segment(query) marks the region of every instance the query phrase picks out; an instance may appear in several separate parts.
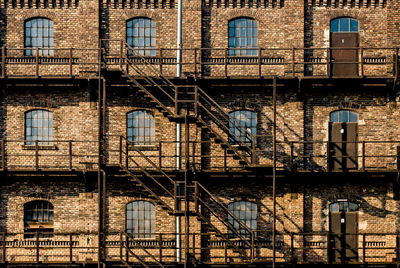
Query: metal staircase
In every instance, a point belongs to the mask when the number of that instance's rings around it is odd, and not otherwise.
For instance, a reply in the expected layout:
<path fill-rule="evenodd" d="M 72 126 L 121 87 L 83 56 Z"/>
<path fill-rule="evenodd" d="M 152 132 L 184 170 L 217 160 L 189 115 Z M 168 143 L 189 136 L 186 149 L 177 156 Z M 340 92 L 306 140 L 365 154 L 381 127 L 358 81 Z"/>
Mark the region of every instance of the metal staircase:
<path fill-rule="evenodd" d="M 138 241 L 131 235 L 125 232 L 125 240 L 121 239 L 121 245 L 120 260 L 126 267 L 130 268 L 134 267 L 130 264 L 130 260 L 134 259 L 142 266 L 146 268 L 154 267 L 158 267 L 165 268 L 165 266 L 152 254 L 145 247 L 141 245 L 140 241 Z M 126 250 L 124 255 L 122 249 Z"/>
<path fill-rule="evenodd" d="M 119 69 L 131 84 L 138 88 L 138 92 L 142 93 L 150 102 L 154 103 L 156 108 L 166 117 L 172 121 L 183 121 L 186 115 L 190 116 L 196 124 L 207 132 L 211 138 L 223 148 L 227 150 L 227 153 L 232 155 L 233 159 L 238 160 L 240 165 L 251 166 L 254 164 L 255 138 L 240 122 L 233 118 L 214 100 L 202 89 L 197 85 L 181 85 L 175 84 L 172 80 L 165 77 L 157 70 L 153 66 L 146 58 L 136 53 L 134 49 L 126 45 L 120 47 L 125 48 L 121 55 Z M 179 109 L 184 106 L 187 109 Z M 182 113 L 185 110 L 187 114 Z"/>
<path fill-rule="evenodd" d="M 134 86 L 166 117 L 171 121 L 182 122 L 187 118 L 191 118 L 191 122 L 205 130 L 210 137 L 244 166 L 252 166 L 254 162 L 254 147 L 255 137 L 250 133 L 235 119 L 230 117 L 228 113 L 203 90 L 197 85 L 176 85 L 169 79 L 163 76 L 143 57 L 135 53 L 134 49 L 124 44 L 119 61 L 119 69 L 128 82 Z M 131 146 L 125 146 L 125 151 L 121 149 L 120 162 L 120 168 L 138 188 L 145 192 L 165 211 L 171 215 L 184 215 L 188 213 L 203 223 L 235 253 L 235 258 L 240 258 L 248 261 L 252 260 L 254 252 L 254 234 L 250 228 L 237 217 L 215 196 L 197 181 L 185 187 L 192 190 L 191 194 L 179 196 L 179 189 L 184 182 L 176 181 L 141 151 L 139 147 Z M 182 211 L 179 204 L 187 198 L 194 203 L 194 211 Z M 132 252 L 132 256 L 136 258 L 143 266 L 149 267 L 149 263 Z M 166 199 L 174 200 L 173 206 L 167 203 Z M 236 226 L 229 222 L 228 218 L 232 219 Z M 121 260 L 128 266 L 129 261 Z M 135 151 L 135 155 L 130 154 L 130 151 Z M 161 196 L 167 197 L 163 200 Z"/>

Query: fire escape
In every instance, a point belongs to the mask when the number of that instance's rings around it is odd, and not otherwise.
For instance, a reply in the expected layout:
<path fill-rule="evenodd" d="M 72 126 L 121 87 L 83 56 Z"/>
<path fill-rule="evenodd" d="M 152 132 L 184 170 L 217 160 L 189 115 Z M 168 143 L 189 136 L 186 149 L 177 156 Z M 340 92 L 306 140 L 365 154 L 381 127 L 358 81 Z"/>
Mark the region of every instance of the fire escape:
<path fill-rule="evenodd" d="M 251 263 L 254 256 L 254 232 L 241 220 L 229 210 L 227 206 L 215 195 L 200 183 L 196 181 L 196 167 L 190 161 L 189 149 L 185 150 L 185 155 L 179 156 L 184 159 L 184 178 L 180 178 L 170 175 L 138 148 L 129 145 L 129 141 L 124 137 L 120 137 L 120 152 L 118 168 L 132 183 L 171 216 L 184 216 L 186 220 L 185 227 L 189 228 L 189 217 L 194 217 L 217 238 L 223 241 L 241 263 Z M 217 144 L 222 148 L 243 168 L 251 168 L 254 164 L 254 142 L 256 138 L 236 120 L 230 117 L 224 109 L 193 81 L 183 85 L 176 84 L 156 70 L 147 59 L 137 53 L 122 41 L 118 71 L 124 79 L 139 93 L 170 121 L 184 125 L 184 141 L 178 146 L 189 146 L 189 140 L 190 124 L 200 128 Z M 155 266 L 160 267 L 166 267 L 129 234 L 125 234 L 126 238 L 124 245 L 126 254 L 121 258 L 121 262 L 128 267 L 132 267 L 129 260 L 139 263 L 145 267 Z M 102 76 L 99 83 L 100 88 L 99 109 L 103 122 L 101 131 L 104 141 L 106 136 L 105 131 L 106 104 L 105 97 L 105 80 Z M 186 247 L 184 260 L 186 264 L 190 259 L 195 262 L 190 256 L 188 241 L 185 241 Z M 143 255 L 139 256 L 128 247 L 133 244 L 142 251 Z M 105 185 L 99 177 L 99 183 L 104 200 L 105 194 Z M 106 59 L 102 57 L 103 66 L 106 66 Z M 104 55 L 108 49 L 102 48 Z M 104 203 L 99 205 L 105 208 L 104 201 L 99 201 Z M 235 227 L 228 218 L 235 222 Z M 134 150 L 135 155 L 130 154 Z"/>

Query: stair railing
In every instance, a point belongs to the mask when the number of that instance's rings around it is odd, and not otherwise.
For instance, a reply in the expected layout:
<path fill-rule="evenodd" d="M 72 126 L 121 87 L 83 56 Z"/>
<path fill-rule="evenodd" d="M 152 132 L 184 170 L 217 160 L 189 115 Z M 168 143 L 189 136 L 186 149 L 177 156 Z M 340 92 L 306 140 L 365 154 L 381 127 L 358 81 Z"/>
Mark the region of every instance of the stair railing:
<path fill-rule="evenodd" d="M 224 205 L 221 200 L 213 194 L 202 185 L 196 181 L 194 183 L 194 196 L 195 208 L 196 214 L 200 216 L 212 228 L 217 232 L 219 236 L 223 237 L 226 241 L 230 245 L 237 249 L 242 256 L 249 259 L 253 259 L 255 246 L 254 245 L 255 237 L 256 233 L 250 228 Z M 217 228 L 216 228 L 214 224 L 204 216 L 201 209 L 206 209 L 224 225 L 235 237 L 239 238 L 242 243 L 250 250 L 250 258 L 242 248 L 236 245 L 234 239 L 233 241 Z M 239 230 L 244 230 L 245 234 L 248 234 L 248 237 L 244 236 L 243 233 L 236 228 L 228 221 L 227 217 L 221 215 L 214 209 L 212 204 L 223 211 L 227 216 L 232 218 L 239 226 Z"/>

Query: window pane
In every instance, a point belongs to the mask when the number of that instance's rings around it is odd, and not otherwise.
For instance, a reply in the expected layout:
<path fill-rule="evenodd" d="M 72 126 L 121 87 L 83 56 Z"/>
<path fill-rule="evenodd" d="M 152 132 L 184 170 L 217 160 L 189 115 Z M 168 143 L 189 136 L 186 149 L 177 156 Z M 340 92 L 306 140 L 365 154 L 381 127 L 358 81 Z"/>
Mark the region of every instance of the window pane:
<path fill-rule="evenodd" d="M 249 229 L 256 230 L 257 228 L 257 222 L 258 218 L 257 205 L 253 203 L 245 201 L 241 201 L 237 202 L 234 202 L 228 205 L 228 208 L 231 213 L 237 217 L 240 222 L 228 215 L 228 221 L 239 233 L 245 235 L 243 236 L 250 237 L 250 232 L 246 229 L 246 225 Z M 235 237 L 235 232 L 231 229 L 229 229 L 229 237 Z"/>
<path fill-rule="evenodd" d="M 229 55 L 256 55 L 258 50 L 251 50 L 245 49 L 237 50 L 233 48 L 253 48 L 257 47 L 257 24 L 255 20 L 248 18 L 239 18 L 230 21 L 228 25 L 228 47 L 233 49 L 229 50 Z"/>
<path fill-rule="evenodd" d="M 351 19 L 351 23 L 350 30 L 352 32 L 358 32 L 359 30 L 359 25 L 358 21 Z"/>
<path fill-rule="evenodd" d="M 127 220 L 126 226 L 127 232 L 131 234 L 135 237 L 151 237 L 155 230 L 155 206 L 151 203 L 147 201 L 135 201 L 130 203 L 126 207 L 126 222 Z"/>
<path fill-rule="evenodd" d="M 237 144 L 241 142 L 247 144 L 245 145 L 251 146 L 254 138 L 252 135 L 257 133 L 257 117 L 256 113 L 250 111 L 244 110 L 232 112 L 230 114 L 229 127 L 230 131 L 229 142 L 232 144 Z"/>
<path fill-rule="evenodd" d="M 25 139 L 28 140 L 49 141 L 53 139 L 53 117 L 51 112 L 44 110 L 33 110 L 25 114 L 25 135 L 26 135 Z"/>
<path fill-rule="evenodd" d="M 341 18 L 340 21 L 339 28 L 340 32 L 349 32 L 350 30 L 350 22 L 349 18 Z"/>
<path fill-rule="evenodd" d="M 127 136 L 129 141 L 134 141 L 134 144 L 140 145 L 147 144 L 152 144 L 155 140 L 155 126 L 154 117 L 151 112 L 143 110 L 134 111 L 127 114 Z"/>
<path fill-rule="evenodd" d="M 54 46 L 53 26 L 53 22 L 51 20 L 44 18 L 35 18 L 30 20 L 25 23 L 25 47 L 41 48 L 52 47 Z M 35 54 L 35 50 L 25 50 L 25 56 L 31 56 Z M 52 55 L 52 50 L 44 50 L 41 55 Z"/>
<path fill-rule="evenodd" d="M 126 25 L 127 29 L 126 30 L 126 39 L 128 44 L 134 48 L 138 49 L 131 52 L 132 53 L 137 53 L 144 56 L 155 55 L 155 44 L 156 46 L 155 37 L 156 39 L 155 23 L 147 18 L 137 18 L 128 21 Z"/>

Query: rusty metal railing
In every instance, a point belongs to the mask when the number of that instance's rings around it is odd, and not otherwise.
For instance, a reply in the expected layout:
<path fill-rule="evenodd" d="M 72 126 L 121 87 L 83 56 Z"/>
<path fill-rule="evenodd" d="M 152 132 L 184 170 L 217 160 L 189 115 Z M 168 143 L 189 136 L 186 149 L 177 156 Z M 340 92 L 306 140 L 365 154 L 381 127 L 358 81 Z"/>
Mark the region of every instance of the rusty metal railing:
<path fill-rule="evenodd" d="M 308 232 L 278 232 L 276 242 L 277 255 L 275 260 L 279 263 L 293 264 L 300 263 L 316 263 L 325 264 L 338 262 L 332 255 L 344 253 L 333 241 L 334 237 L 352 237 L 356 242 L 351 249 L 355 255 L 349 262 L 369 264 L 379 264 L 398 263 L 400 255 L 400 233 L 389 233 L 364 232 L 354 233 Z M 34 232 L 34 238 L 24 238 L 26 233 L 4 233 L 0 234 L 0 262 L 9 264 L 28 263 L 93 263 L 97 263 L 97 253 L 100 248 L 97 242 L 97 233 L 91 232 L 53 233 L 45 232 L 46 237 L 41 236 L 40 232 Z M 189 254 L 184 254 L 198 263 L 212 263 L 216 264 L 243 263 L 243 259 L 231 244 L 233 243 L 247 253 L 253 252 L 251 262 L 272 262 L 272 235 L 270 231 L 262 230 L 253 230 L 254 238 L 248 241 L 250 245 L 234 239 L 229 242 L 217 236 L 215 232 L 198 232 L 180 233 L 189 238 L 185 240 L 188 244 Z M 166 232 L 148 233 L 148 238 L 138 238 L 123 231 L 104 233 L 106 254 L 105 261 L 118 261 L 122 260 L 132 264 L 138 264 L 145 263 L 159 266 L 176 262 L 175 252 L 177 249 L 175 232 Z"/>

